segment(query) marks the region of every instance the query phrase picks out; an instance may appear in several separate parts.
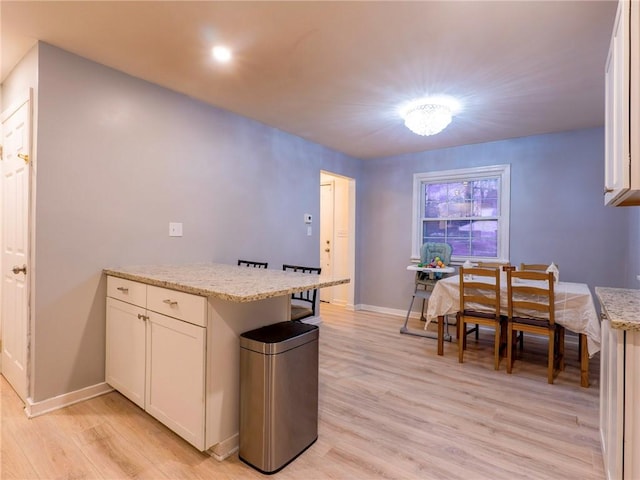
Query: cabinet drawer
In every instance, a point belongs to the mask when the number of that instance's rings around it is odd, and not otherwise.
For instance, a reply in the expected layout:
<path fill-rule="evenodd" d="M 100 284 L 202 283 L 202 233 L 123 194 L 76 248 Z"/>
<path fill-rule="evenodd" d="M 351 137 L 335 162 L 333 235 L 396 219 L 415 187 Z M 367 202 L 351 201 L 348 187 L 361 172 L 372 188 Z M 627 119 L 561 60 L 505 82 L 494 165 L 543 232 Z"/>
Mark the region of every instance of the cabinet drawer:
<path fill-rule="evenodd" d="M 206 318 L 207 299 L 204 297 L 154 286 L 148 286 L 147 295 L 147 309 L 200 326 L 206 327 Z"/>
<path fill-rule="evenodd" d="M 147 286 L 144 284 L 111 276 L 107 276 L 107 296 L 132 304 L 140 306 L 144 308 L 146 306 Z"/>

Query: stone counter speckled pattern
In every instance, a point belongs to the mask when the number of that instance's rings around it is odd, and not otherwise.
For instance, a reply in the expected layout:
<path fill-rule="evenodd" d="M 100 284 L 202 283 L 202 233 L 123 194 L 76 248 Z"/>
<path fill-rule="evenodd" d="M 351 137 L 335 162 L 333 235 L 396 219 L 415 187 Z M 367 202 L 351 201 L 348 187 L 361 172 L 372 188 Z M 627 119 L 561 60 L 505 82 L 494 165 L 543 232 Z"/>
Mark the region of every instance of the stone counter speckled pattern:
<path fill-rule="evenodd" d="M 627 330 L 636 330 L 640 331 L 640 290 L 632 289 L 625 289 L 602 287 L 596 287 L 595 291 L 604 312 L 611 323 L 612 328 Z"/>
<path fill-rule="evenodd" d="M 350 279 L 331 277 L 322 275 L 288 272 L 272 269 L 264 269 L 222 264 L 195 264 L 193 265 L 148 265 L 108 268 L 103 270 L 105 274 L 147 284 L 207 297 L 211 296 L 234 302 L 248 302 L 300 292 L 316 288 L 320 288 L 349 283 Z"/>

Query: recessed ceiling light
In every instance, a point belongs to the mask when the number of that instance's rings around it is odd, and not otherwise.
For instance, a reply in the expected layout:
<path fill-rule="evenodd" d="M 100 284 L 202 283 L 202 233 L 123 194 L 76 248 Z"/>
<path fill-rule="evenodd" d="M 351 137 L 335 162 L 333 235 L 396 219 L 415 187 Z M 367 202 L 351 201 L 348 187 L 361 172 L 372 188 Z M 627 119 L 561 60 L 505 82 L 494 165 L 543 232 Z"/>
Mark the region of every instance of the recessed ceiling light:
<path fill-rule="evenodd" d="M 215 59 L 220 62 L 224 63 L 230 61 L 232 54 L 229 48 L 222 46 L 215 46 L 212 50 L 212 54 Z"/>

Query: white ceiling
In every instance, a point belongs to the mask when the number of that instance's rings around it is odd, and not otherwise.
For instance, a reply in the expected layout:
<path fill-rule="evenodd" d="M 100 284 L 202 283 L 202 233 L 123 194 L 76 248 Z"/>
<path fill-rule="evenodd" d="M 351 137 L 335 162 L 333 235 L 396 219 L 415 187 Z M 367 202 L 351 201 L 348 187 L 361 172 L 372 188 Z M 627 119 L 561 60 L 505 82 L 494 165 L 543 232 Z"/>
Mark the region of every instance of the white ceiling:
<path fill-rule="evenodd" d="M 599 126 L 604 124 L 604 65 L 616 8 L 616 1 L 450 1 L 296 1 L 96 2 L 1 1 L 1 79 L 38 39 L 82 56 L 358 158 L 373 158 L 530 135 Z M 431 137 L 420 137 L 406 130 L 395 109 L 404 101 L 429 94 L 450 94 L 462 101 L 462 110 L 444 132 Z M 208 53 L 215 42 L 230 46 L 236 55 L 232 64 L 216 65 Z"/>

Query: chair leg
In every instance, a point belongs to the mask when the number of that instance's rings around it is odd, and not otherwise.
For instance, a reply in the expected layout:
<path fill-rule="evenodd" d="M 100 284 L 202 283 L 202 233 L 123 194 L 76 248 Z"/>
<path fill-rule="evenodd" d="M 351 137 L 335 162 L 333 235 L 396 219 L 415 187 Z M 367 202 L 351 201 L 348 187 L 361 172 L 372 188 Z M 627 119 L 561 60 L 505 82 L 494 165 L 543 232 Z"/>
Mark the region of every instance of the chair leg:
<path fill-rule="evenodd" d="M 553 384 L 554 377 L 555 355 L 555 343 L 556 333 L 555 329 L 549 331 L 549 336 L 548 341 L 549 339 L 548 354 L 548 383 Z"/>
<path fill-rule="evenodd" d="M 458 317 L 458 328 L 459 332 L 458 345 L 458 359 L 459 363 L 463 363 L 463 359 L 464 351 L 466 341 L 466 324 L 462 318 L 463 317 Z"/>
<path fill-rule="evenodd" d="M 507 365 L 507 373 L 512 374 L 513 354 L 514 334 L 513 327 L 513 323 L 508 321 L 507 333 L 507 339 L 508 337 L 507 345 L 507 357 L 506 361 Z"/>
<path fill-rule="evenodd" d="M 475 334 L 475 339 L 478 340 L 479 338 L 479 325 L 477 324 L 475 324 L 475 329 L 476 327 Z"/>
<path fill-rule="evenodd" d="M 498 320 L 495 327 L 494 338 L 494 369 L 499 371 L 500 354 L 501 336 L 502 338 L 501 330 L 501 326 Z"/>
<path fill-rule="evenodd" d="M 560 363 L 559 367 L 560 371 L 564 371 L 565 367 L 565 329 L 563 326 L 559 326 L 559 349 L 558 347 L 559 353 Z"/>
<path fill-rule="evenodd" d="M 507 333 L 507 322 L 505 321 L 501 321 L 500 324 L 500 355 L 506 357 L 507 353 L 507 346 L 508 340 Z"/>

